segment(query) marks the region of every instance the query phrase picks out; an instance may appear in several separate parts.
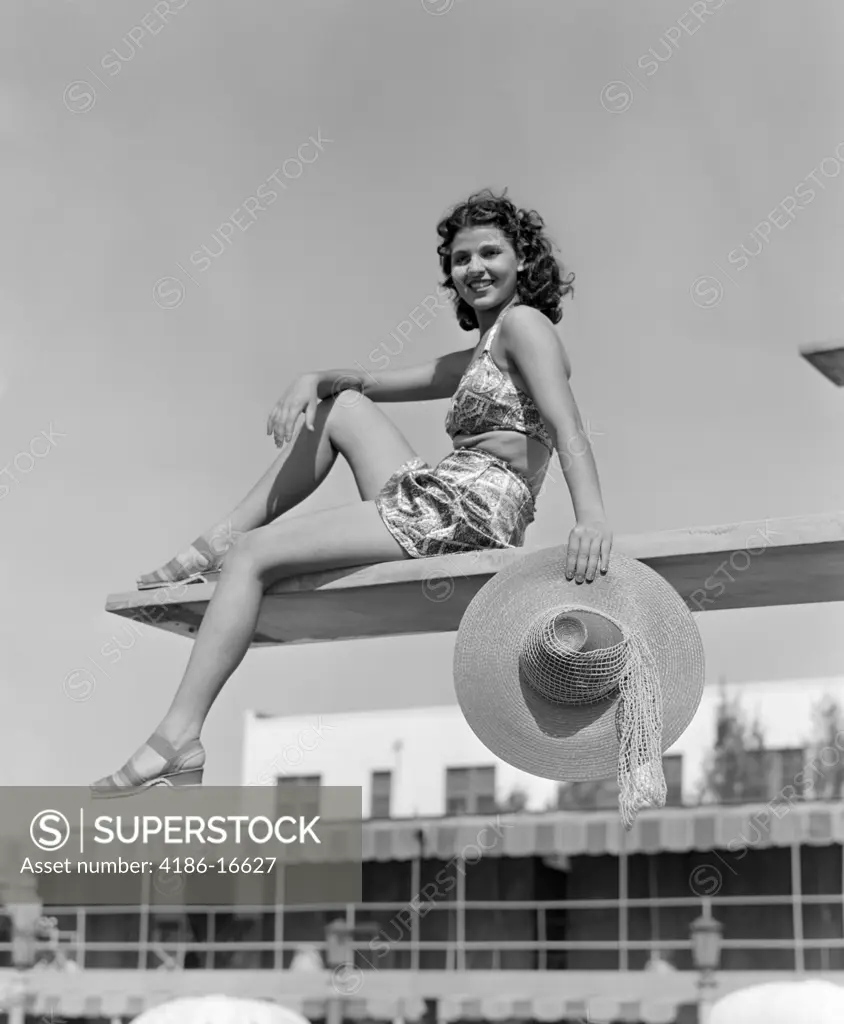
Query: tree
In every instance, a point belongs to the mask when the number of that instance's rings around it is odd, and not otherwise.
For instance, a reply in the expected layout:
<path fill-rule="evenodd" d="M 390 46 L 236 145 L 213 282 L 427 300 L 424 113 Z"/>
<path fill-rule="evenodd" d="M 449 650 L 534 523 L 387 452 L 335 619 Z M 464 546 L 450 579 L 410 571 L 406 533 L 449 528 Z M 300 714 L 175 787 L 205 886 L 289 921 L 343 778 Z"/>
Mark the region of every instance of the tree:
<path fill-rule="evenodd" d="M 739 698 L 728 698 L 722 676 L 720 700 L 717 712 L 714 746 L 707 760 L 698 795 L 700 802 L 740 802 L 746 799 L 757 799 L 762 781 L 761 776 L 764 767 L 759 754 L 765 750 L 765 739 L 763 729 L 758 717 L 748 726 Z"/>
<path fill-rule="evenodd" d="M 842 741 L 844 737 L 844 711 L 835 697 L 827 695 L 813 707 L 813 737 L 808 751 L 806 775 L 807 779 L 807 795 L 817 799 L 841 799 L 844 788 L 844 760 L 842 756 Z"/>
<path fill-rule="evenodd" d="M 529 802 L 529 794 L 523 787 L 516 785 L 511 791 L 500 808 L 502 812 L 520 812 L 526 810 Z"/>

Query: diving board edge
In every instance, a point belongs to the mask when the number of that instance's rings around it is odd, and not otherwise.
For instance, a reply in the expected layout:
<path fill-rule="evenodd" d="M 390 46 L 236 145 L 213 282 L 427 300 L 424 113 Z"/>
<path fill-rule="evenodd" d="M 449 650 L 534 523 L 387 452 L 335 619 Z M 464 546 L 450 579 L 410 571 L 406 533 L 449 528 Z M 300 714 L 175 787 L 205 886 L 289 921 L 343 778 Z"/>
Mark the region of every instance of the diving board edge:
<path fill-rule="evenodd" d="M 672 584 L 692 612 L 844 601 L 844 512 L 836 512 L 615 537 L 613 550 L 642 561 Z M 456 631 L 469 602 L 490 578 L 537 549 L 518 548 L 392 562 L 327 571 L 286 579 L 274 585 L 265 595 L 254 641 L 256 647 Z M 216 586 L 213 582 L 109 595 L 106 611 L 184 636 L 194 637 Z"/>

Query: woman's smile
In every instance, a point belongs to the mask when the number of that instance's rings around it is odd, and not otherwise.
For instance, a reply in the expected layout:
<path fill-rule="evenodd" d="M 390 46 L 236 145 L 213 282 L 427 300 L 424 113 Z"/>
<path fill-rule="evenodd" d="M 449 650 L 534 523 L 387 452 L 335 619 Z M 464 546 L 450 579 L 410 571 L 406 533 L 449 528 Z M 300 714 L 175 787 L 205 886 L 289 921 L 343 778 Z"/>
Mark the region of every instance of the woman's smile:
<path fill-rule="evenodd" d="M 488 227 L 468 227 L 458 232 L 453 243 L 451 272 L 453 281 L 460 295 L 471 307 L 486 310 L 507 301 L 516 290 L 519 260 L 510 241 L 500 229 Z"/>

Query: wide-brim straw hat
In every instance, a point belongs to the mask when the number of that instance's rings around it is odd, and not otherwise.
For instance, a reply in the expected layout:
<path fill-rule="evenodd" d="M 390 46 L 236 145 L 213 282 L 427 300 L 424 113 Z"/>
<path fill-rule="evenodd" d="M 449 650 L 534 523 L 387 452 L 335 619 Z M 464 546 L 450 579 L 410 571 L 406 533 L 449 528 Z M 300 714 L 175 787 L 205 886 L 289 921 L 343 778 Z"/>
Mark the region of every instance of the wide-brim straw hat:
<path fill-rule="evenodd" d="M 666 792 L 661 755 L 683 734 L 699 707 L 704 687 L 704 651 L 697 625 L 677 591 L 653 570 L 636 560 L 613 552 L 607 574 L 580 584 L 566 579 L 566 545 L 526 554 L 519 562 L 497 573 L 475 596 L 460 621 L 454 655 L 454 679 L 457 698 L 468 725 L 491 752 L 514 767 L 539 777 L 563 782 L 618 778 L 622 819 L 629 830 L 642 806 L 665 806 Z"/>

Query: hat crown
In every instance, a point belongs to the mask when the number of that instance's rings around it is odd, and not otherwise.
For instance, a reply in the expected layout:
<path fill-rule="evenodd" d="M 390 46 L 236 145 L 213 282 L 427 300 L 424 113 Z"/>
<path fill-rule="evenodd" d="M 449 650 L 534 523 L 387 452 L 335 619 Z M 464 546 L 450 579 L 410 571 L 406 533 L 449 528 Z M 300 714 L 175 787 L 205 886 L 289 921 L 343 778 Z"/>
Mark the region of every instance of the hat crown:
<path fill-rule="evenodd" d="M 524 634 L 519 661 L 520 673 L 527 684 L 543 698 L 556 704 L 581 705 L 601 702 L 613 696 L 618 689 L 626 660 L 626 641 L 620 626 L 608 617 L 590 609 L 569 607 L 547 610 L 533 622 Z"/>

